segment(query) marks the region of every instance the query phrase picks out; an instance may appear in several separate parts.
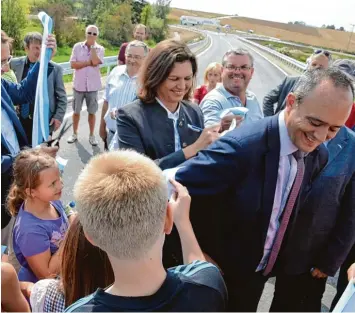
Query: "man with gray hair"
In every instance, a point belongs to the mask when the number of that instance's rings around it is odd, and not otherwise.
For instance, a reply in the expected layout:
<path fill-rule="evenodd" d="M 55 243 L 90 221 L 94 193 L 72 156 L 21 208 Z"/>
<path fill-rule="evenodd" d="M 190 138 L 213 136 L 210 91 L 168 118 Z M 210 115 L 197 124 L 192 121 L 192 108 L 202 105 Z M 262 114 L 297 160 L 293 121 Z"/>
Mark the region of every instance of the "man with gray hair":
<path fill-rule="evenodd" d="M 306 202 L 303 193 L 311 189 L 313 181 L 323 169 L 327 162 L 327 150 L 322 143 L 334 138 L 349 116 L 353 101 L 354 91 L 351 80 L 346 74 L 337 69 L 330 68 L 326 70 L 308 72 L 301 77 L 294 91 L 287 96 L 285 108 L 279 115 L 248 123 L 228 133 L 202 151 L 195 157 L 185 162 L 178 168 L 167 170 L 166 175 L 187 187 L 192 198 L 191 221 L 202 248 L 222 269 L 229 293 L 229 311 L 256 311 L 266 280 L 273 275 L 287 262 L 291 262 L 282 252 L 289 246 L 288 238 L 300 216 L 299 211 Z M 296 254 L 291 263 L 301 262 Z"/>
<path fill-rule="evenodd" d="M 101 113 L 100 136 L 105 143 L 105 147 L 107 150 L 116 131 L 116 113 L 119 108 L 137 99 L 137 78 L 138 72 L 144 60 L 148 53 L 148 47 L 144 42 L 135 40 L 129 43 L 125 51 L 126 65 L 120 65 L 114 68 L 107 79 L 104 98 L 104 102 Z"/>
<path fill-rule="evenodd" d="M 254 93 L 247 89 L 254 72 L 253 61 L 254 61 L 252 56 L 248 51 L 241 49 L 233 49 L 226 52 L 222 61 L 222 84 L 216 87 L 215 89 L 208 93 L 200 104 L 204 117 L 205 126 L 209 126 L 221 122 L 221 131 L 227 130 L 229 127 L 233 119 L 236 119 L 239 125 L 244 118 L 241 116 L 233 116 L 228 115 L 221 120 L 220 116 L 221 110 L 237 107 L 244 107 L 249 110 L 245 119 L 249 121 L 261 119 L 263 116 L 257 99 Z"/>
<path fill-rule="evenodd" d="M 86 29 L 86 41 L 77 43 L 73 46 L 72 54 L 70 60 L 71 66 L 74 70 L 74 86 L 73 90 L 74 94 L 73 105 L 73 134 L 67 139 L 68 143 L 72 143 L 76 141 L 80 117 L 83 102 L 85 98 L 88 113 L 89 133 L 89 141 L 92 146 L 96 146 L 98 143 L 94 135 L 95 123 L 96 117 L 95 115 L 98 109 L 98 91 L 102 88 L 101 79 L 101 75 L 99 65 L 104 62 L 104 47 L 100 45 L 95 41 L 100 33 L 96 25 L 89 25 Z"/>
<path fill-rule="evenodd" d="M 60 126 L 63 120 L 67 106 L 67 97 L 63 80 L 63 71 L 61 67 L 54 62 L 50 61 L 48 65 L 48 70 L 47 74 L 48 80 L 48 90 L 50 115 L 48 121 L 50 125 L 50 130 L 53 131 L 57 130 Z M 25 35 L 24 41 L 24 45 L 26 56 L 12 60 L 10 64 L 11 69 L 14 71 L 18 82 L 20 82 L 27 77 L 30 70 L 39 59 L 40 57 L 42 41 L 42 35 L 38 32 L 30 32 Z M 28 104 L 23 104 L 18 108 L 19 118 L 23 126 L 28 139 L 31 144 L 32 138 L 33 121 L 32 117 L 34 110 L 34 103 L 26 103 Z"/>

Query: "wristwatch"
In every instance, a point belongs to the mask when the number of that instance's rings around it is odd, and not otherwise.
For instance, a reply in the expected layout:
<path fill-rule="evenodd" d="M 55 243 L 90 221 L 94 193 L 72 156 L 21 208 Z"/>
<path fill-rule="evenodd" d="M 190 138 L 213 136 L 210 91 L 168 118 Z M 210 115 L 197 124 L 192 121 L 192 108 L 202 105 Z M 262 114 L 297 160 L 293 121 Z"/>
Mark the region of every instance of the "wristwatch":
<path fill-rule="evenodd" d="M 96 47 L 93 45 L 90 46 L 91 49 Z"/>

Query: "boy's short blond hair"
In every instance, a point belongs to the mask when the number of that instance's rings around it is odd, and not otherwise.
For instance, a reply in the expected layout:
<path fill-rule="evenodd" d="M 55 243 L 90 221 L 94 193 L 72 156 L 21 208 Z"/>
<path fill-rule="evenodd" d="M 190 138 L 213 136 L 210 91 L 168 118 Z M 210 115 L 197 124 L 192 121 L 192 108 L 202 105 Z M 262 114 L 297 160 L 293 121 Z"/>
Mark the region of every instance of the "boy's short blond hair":
<path fill-rule="evenodd" d="M 76 201 L 79 217 L 85 231 L 95 244 L 110 255 L 119 259 L 138 259 L 151 249 L 163 233 L 168 199 L 167 184 L 160 168 L 150 159 L 136 152 L 127 150 L 122 150 L 101 154 L 91 159 L 80 175 L 74 186 L 74 197 Z"/>

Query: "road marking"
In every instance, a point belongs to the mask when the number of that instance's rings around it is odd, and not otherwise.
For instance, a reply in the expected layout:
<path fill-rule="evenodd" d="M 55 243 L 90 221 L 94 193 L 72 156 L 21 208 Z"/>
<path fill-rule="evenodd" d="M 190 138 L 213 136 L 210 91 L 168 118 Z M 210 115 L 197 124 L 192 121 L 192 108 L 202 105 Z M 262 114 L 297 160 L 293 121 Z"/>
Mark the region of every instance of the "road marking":
<path fill-rule="evenodd" d="M 197 55 L 196 56 L 196 57 L 200 57 L 204 54 L 211 48 L 213 44 L 213 40 L 211 36 L 210 35 L 206 33 L 207 37 L 208 36 L 210 40 L 210 45 L 203 51 Z"/>

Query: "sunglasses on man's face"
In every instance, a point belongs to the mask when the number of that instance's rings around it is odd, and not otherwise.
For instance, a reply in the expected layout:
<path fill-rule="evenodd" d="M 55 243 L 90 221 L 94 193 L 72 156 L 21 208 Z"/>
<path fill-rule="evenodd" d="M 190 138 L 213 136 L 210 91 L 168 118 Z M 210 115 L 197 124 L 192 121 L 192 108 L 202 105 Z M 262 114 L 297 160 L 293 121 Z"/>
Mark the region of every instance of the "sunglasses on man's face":
<path fill-rule="evenodd" d="M 89 35 L 97 36 L 97 33 L 91 32 L 87 32 L 88 36 Z"/>
<path fill-rule="evenodd" d="M 317 55 L 319 54 L 323 54 L 328 58 L 332 57 L 331 56 L 331 53 L 329 51 L 323 50 L 317 50 L 313 53 Z"/>

